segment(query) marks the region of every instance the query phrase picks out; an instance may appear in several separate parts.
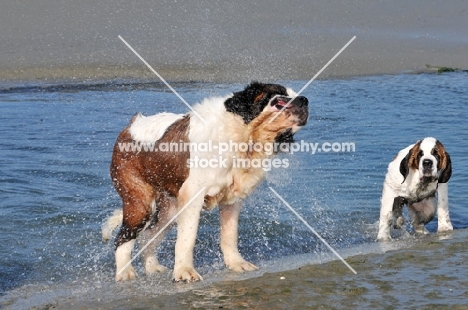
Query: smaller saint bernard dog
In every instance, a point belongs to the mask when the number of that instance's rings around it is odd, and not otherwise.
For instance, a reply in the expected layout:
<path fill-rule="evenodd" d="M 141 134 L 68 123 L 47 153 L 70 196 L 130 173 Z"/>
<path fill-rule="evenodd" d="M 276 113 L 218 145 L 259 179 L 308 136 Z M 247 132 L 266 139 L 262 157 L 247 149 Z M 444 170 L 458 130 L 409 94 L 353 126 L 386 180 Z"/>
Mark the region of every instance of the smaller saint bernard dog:
<path fill-rule="evenodd" d="M 377 239 L 381 241 L 387 241 L 391 239 L 390 231 L 392 224 L 395 229 L 400 229 L 404 223 L 402 209 L 404 205 L 408 206 L 410 219 L 416 233 L 428 233 L 424 226 L 432 220 L 437 208 L 438 224 L 438 232 L 451 231 L 453 229 L 449 215 L 448 204 L 448 182 L 452 174 L 451 159 L 441 142 L 434 138 L 428 137 L 415 143 L 400 151 L 393 161 L 389 164 L 388 169 L 384 182 L 381 203 L 379 230 Z"/>
<path fill-rule="evenodd" d="M 220 216 L 220 245 L 225 264 L 230 269 L 238 272 L 256 270 L 256 266 L 245 260 L 238 251 L 238 223 L 242 199 L 249 195 L 264 176 L 265 171 L 260 167 L 238 167 L 232 164 L 234 159 L 263 160 L 275 155 L 258 148 L 233 148 L 221 154 L 223 165 L 204 167 L 193 167 L 187 164 L 194 158 L 209 160 L 220 156 L 218 150 L 204 151 L 193 149 L 154 151 L 143 150 L 136 152 L 122 150 L 123 143 L 152 143 L 156 147 L 165 143 L 214 143 L 242 144 L 292 143 L 294 134 L 308 122 L 308 99 L 281 85 L 252 82 L 243 90 L 225 97 L 209 98 L 192 107 L 197 113 L 179 114 L 163 113 L 150 116 L 136 115 L 118 137 L 114 147 L 110 169 L 111 177 L 117 192 L 122 199 L 123 209 L 115 211 L 102 226 L 103 239 L 107 241 L 116 227 L 120 225 L 115 241 L 116 281 L 130 280 L 137 276 L 131 264 L 131 254 L 137 236 L 141 247 L 162 229 L 166 227 L 153 242 L 142 251 L 142 260 L 147 275 L 165 270 L 155 255 L 155 250 L 169 228 L 168 223 L 182 208 L 186 207 L 176 219 L 177 231 L 173 277 L 174 281 L 199 281 L 203 278 L 194 268 L 193 255 L 201 209 L 211 210 L 218 205 Z M 198 113 L 206 122 L 201 121 Z"/>

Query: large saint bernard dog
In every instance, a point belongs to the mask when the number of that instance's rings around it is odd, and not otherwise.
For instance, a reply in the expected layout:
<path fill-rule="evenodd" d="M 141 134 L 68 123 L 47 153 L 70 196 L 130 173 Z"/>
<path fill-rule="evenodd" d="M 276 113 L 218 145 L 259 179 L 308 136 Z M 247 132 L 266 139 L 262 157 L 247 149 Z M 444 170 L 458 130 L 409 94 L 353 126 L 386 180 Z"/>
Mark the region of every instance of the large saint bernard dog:
<path fill-rule="evenodd" d="M 404 222 L 402 212 L 403 205 L 408 205 L 410 219 L 416 233 L 426 233 L 425 225 L 433 219 L 437 208 L 438 222 L 438 232 L 449 231 L 453 229 L 449 215 L 448 204 L 448 182 L 452 173 L 451 160 L 442 143 L 432 137 L 428 137 L 400 151 L 394 160 L 389 164 L 383 187 L 380 216 L 379 230 L 377 240 L 386 241 L 391 239 L 390 232 L 392 224 L 395 229 L 401 229 Z"/>
<path fill-rule="evenodd" d="M 138 235 L 141 247 L 162 228 L 167 227 L 142 253 L 142 259 L 147 274 L 165 270 L 153 253 L 170 226 L 166 225 L 183 207 L 187 208 L 176 218 L 177 234 L 173 280 L 188 282 L 202 280 L 193 263 L 193 253 L 201 211 L 219 206 L 220 214 L 220 244 L 226 266 L 233 271 L 246 271 L 258 269 L 255 265 L 243 259 L 238 250 L 238 220 L 241 207 L 241 200 L 251 193 L 255 186 L 263 179 L 265 171 L 260 167 L 238 167 L 233 164 L 234 159 L 263 160 L 275 155 L 258 148 L 241 148 L 232 146 L 243 144 L 292 143 L 294 134 L 308 121 L 308 99 L 281 85 L 253 82 L 243 90 L 222 98 L 206 99 L 193 107 L 195 113 L 181 114 L 163 113 L 151 116 L 136 115 L 118 137 L 114 148 L 110 170 L 113 183 L 123 202 L 123 211 L 114 213 L 103 225 L 103 238 L 108 241 L 114 228 L 122 224 L 115 240 L 116 281 L 133 279 L 137 275 L 131 264 L 131 252 Z M 157 151 L 141 150 L 137 152 L 127 151 L 122 146 L 126 144 L 145 143 L 151 144 L 156 148 L 164 143 L 183 144 L 181 143 L 208 143 L 214 144 L 227 143 L 233 147 L 219 155 L 219 150 L 203 151 L 193 149 Z M 203 160 L 221 159 L 222 164 L 203 168 L 189 165 L 195 158 L 199 162 Z"/>

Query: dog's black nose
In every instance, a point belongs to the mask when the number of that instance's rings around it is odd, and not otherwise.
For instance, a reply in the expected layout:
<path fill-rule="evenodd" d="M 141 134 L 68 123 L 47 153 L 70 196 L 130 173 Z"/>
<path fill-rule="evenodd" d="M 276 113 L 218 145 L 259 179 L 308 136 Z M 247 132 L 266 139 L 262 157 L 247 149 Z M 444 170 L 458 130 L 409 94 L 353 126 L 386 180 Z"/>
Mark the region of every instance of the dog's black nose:
<path fill-rule="evenodd" d="M 426 159 L 424 159 L 422 164 L 424 168 L 431 168 L 433 164 L 432 160 Z"/>
<path fill-rule="evenodd" d="M 297 106 L 299 107 L 308 106 L 308 99 L 306 97 L 302 96 L 297 96 L 294 100 Z"/>

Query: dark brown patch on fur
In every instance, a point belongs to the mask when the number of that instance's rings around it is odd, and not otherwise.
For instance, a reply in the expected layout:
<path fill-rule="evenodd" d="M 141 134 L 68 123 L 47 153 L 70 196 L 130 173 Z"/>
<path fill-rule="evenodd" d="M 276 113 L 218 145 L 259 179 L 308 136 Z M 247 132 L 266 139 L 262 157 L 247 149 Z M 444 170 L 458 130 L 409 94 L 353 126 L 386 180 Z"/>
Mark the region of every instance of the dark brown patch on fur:
<path fill-rule="evenodd" d="M 439 157 L 438 160 L 438 170 L 444 170 L 447 166 L 447 154 L 444 147 L 441 142 L 437 140 L 436 143 L 434 150 L 435 149 Z"/>
<path fill-rule="evenodd" d="M 156 221 L 156 219 L 151 219 L 152 209 L 151 205 L 154 200 L 157 207 L 162 204 L 167 195 L 177 197 L 179 190 L 189 173 L 187 162 L 190 156 L 189 150 L 183 150 L 162 152 L 140 151 L 142 152 L 120 151 L 119 143 L 133 143 L 128 126 L 119 135 L 115 144 L 110 169 L 112 180 L 117 191 L 123 201 L 123 223 L 115 242 L 116 246 L 135 238 L 149 220 Z M 155 146 L 159 149 L 160 143 L 187 143 L 190 120 L 189 115 L 171 124 Z"/>
<path fill-rule="evenodd" d="M 266 93 L 262 92 L 258 94 L 254 99 L 254 103 L 260 101 L 263 97 L 265 94 Z"/>
<path fill-rule="evenodd" d="M 161 152 L 148 152 L 142 156 L 143 169 L 142 174 L 147 182 L 156 188 L 169 193 L 172 197 L 177 197 L 180 188 L 187 178 L 189 173 L 187 162 L 190 157 L 189 149 L 185 150 Z M 173 143 L 181 144 L 179 143 L 189 143 L 188 135 L 190 120 L 190 116 L 187 116 L 177 121 L 168 128 L 163 136 L 158 142 L 157 147 L 162 143 L 168 144 Z"/>
<path fill-rule="evenodd" d="M 400 165 L 399 169 L 404 178 L 402 184 L 404 183 L 409 173 L 409 169 L 417 170 L 419 166 L 420 152 L 420 145 L 422 141 L 420 139 L 411 149 L 408 153 L 402 160 L 400 163 Z"/>
<path fill-rule="evenodd" d="M 446 152 L 445 148 L 442 144 L 442 143 L 437 140 L 436 143 L 435 149 L 437 149 L 437 153 L 439 157 L 438 162 L 439 179 L 438 180 L 439 183 L 447 183 L 450 178 L 452 174 L 452 168 L 450 155 Z"/>
<path fill-rule="evenodd" d="M 420 146 L 422 141 L 421 140 L 417 142 L 409 152 L 410 156 L 408 163 L 409 168 L 413 169 L 414 170 L 418 170 L 419 168 L 419 163 L 421 156 L 420 152 L 421 152 Z"/>

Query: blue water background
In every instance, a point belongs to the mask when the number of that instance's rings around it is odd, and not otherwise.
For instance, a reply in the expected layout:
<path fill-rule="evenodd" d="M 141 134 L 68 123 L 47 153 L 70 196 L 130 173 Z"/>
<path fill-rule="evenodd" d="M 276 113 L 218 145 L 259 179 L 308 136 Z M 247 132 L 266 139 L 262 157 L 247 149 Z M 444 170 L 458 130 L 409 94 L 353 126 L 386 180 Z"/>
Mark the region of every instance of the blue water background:
<path fill-rule="evenodd" d="M 247 259 L 258 265 L 268 265 L 268 261 L 300 254 L 329 252 L 327 248 L 273 195 L 268 186 L 272 187 L 302 215 L 314 229 L 337 250 L 374 243 L 378 218 L 381 189 L 387 166 L 399 150 L 426 136 L 434 136 L 442 141 L 452 158 L 454 172 L 449 184 L 449 198 L 452 221 L 455 229 L 468 228 L 467 188 L 468 182 L 468 73 L 448 73 L 366 77 L 341 80 L 314 81 L 303 93 L 310 101 L 310 116 L 308 125 L 296 135 L 296 140 L 317 143 L 351 142 L 355 144 L 355 152 L 321 152 L 313 155 L 305 152 L 281 156 L 289 160 L 290 168 L 272 170 L 266 179 L 246 201 L 240 224 L 240 250 Z M 33 285 L 44 288 L 52 285 L 66 287 L 72 283 L 87 283 L 90 278 L 112 285 L 114 269 L 113 245 L 102 243 L 100 229 L 102 221 L 115 209 L 120 207 L 120 200 L 113 188 L 108 171 L 112 149 L 116 136 L 128 123 L 135 112 L 142 112 L 148 115 L 163 112 L 187 113 L 187 107 L 161 83 L 123 85 L 119 84 L 19 87 L 0 89 L 0 219 L 0 293 L 6 293 Z M 217 211 L 203 213 L 195 253 L 195 265 L 206 276 L 224 268 L 218 242 L 219 234 Z M 191 104 L 205 97 L 223 95 L 243 89 L 243 84 L 178 83 L 172 86 Z M 173 267 L 175 235 L 173 230 L 160 247 L 160 261 L 168 267 Z M 299 90 L 307 81 L 281 81 L 282 84 Z M 435 220 L 427 226 L 431 232 L 436 232 L 437 224 Z M 143 275 L 141 263 L 136 262 L 137 271 Z"/>

